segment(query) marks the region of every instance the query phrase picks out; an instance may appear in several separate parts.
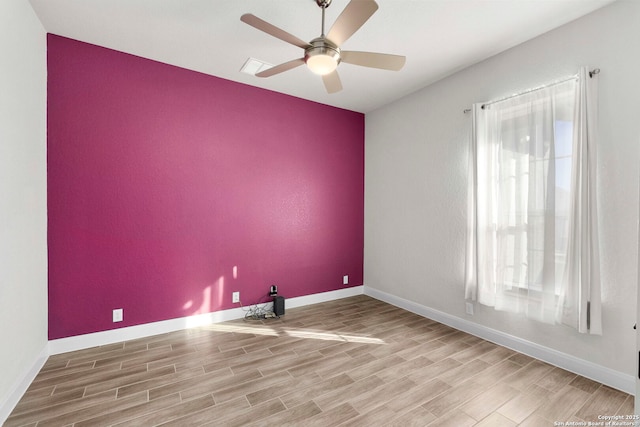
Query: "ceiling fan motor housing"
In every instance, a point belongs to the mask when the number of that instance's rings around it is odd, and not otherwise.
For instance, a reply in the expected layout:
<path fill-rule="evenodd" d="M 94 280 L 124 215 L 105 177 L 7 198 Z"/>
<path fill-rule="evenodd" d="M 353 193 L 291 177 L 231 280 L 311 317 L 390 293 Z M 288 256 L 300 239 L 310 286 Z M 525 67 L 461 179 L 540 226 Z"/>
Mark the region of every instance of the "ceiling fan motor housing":
<path fill-rule="evenodd" d="M 341 60 L 339 47 L 324 37 L 319 37 L 312 40 L 309 47 L 305 49 L 305 53 L 304 60 L 310 70 L 315 73 L 321 75 L 325 75 L 334 71 L 340 62 Z"/>
<path fill-rule="evenodd" d="M 315 0 L 318 6 L 322 8 L 326 8 L 330 5 L 332 0 Z"/>

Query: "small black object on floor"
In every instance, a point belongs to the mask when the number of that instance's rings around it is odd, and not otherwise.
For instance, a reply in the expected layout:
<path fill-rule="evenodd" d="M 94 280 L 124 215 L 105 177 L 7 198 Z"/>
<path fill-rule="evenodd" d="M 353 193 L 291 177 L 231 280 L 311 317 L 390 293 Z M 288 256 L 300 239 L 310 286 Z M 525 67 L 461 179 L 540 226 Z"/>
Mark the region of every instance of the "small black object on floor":
<path fill-rule="evenodd" d="M 285 301 L 284 297 L 280 296 L 275 296 L 273 300 L 273 311 L 276 316 L 281 317 L 279 316 L 284 316 L 285 312 Z"/>

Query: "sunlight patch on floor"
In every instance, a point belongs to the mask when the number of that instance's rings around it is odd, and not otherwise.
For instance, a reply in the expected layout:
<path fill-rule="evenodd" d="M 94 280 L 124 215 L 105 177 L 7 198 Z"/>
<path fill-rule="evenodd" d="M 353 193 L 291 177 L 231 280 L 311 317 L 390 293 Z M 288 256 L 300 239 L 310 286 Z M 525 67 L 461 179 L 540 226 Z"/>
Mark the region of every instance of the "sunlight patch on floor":
<path fill-rule="evenodd" d="M 284 332 L 288 335 L 293 337 L 302 338 L 324 340 L 329 340 L 347 342 L 353 342 L 373 344 L 386 344 L 383 340 L 376 338 L 364 336 L 358 336 L 326 332 L 321 332 L 306 330 L 285 330 Z"/>
<path fill-rule="evenodd" d="M 217 331 L 227 332 L 242 333 L 259 335 L 274 336 L 279 336 L 280 334 L 272 328 L 268 327 L 256 326 L 248 326 L 233 324 L 215 324 L 210 327 L 210 329 Z"/>
<path fill-rule="evenodd" d="M 295 338 L 325 340 L 371 344 L 386 344 L 385 341 L 374 337 L 349 334 L 337 333 L 323 331 L 299 329 L 286 329 L 278 330 L 267 326 L 251 325 L 227 324 L 216 324 L 210 326 L 208 329 L 216 331 L 259 335 L 268 336 L 278 336 L 287 335 Z"/>

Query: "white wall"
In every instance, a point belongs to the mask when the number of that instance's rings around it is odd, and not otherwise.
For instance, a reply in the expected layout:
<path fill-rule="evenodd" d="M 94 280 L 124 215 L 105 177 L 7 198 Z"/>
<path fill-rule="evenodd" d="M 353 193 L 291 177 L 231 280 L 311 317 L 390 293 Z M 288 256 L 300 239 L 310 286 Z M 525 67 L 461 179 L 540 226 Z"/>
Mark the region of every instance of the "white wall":
<path fill-rule="evenodd" d="M 366 116 L 365 205 L 365 286 L 449 315 L 458 317 L 627 375 L 635 375 L 635 336 L 632 329 L 636 315 L 638 188 L 640 149 L 640 1 L 621 0 L 587 16 L 462 71 Z M 467 175 L 470 115 L 462 112 L 473 103 L 495 99 L 576 73 L 581 65 L 599 66 L 600 110 L 599 175 L 604 329 L 602 337 L 581 335 L 568 327 L 546 325 L 478 305 L 474 316 L 465 315 L 463 284 L 465 256 Z"/>
<path fill-rule="evenodd" d="M 34 370 L 38 369 L 46 355 L 47 337 L 47 275 L 46 158 L 46 33 L 26 0 L 1 0 L 0 5 L 0 275 L 0 425 L 15 404 Z"/>

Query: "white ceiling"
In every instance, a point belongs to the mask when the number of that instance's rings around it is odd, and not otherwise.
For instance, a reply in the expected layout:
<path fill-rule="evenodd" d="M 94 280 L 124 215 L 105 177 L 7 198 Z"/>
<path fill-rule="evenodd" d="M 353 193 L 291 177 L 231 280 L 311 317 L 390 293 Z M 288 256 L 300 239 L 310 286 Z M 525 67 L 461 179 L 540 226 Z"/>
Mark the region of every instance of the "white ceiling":
<path fill-rule="evenodd" d="M 249 56 L 275 65 L 304 55 L 302 50 L 259 31 L 241 22 L 240 15 L 251 13 L 308 42 L 320 34 L 321 9 L 311 0 L 29 0 L 37 15 L 48 32 L 235 81 L 350 110 L 366 113 L 462 69 L 577 18 L 614 1 L 610 0 L 376 0 L 380 8 L 363 27 L 341 46 L 346 50 L 359 50 L 406 55 L 406 66 L 399 72 L 371 69 L 343 63 L 338 68 L 344 89 L 336 94 L 327 94 L 320 78 L 303 66 L 269 78 L 259 78 L 239 72 Z M 327 31 L 349 0 L 334 0 L 327 10 Z"/>

